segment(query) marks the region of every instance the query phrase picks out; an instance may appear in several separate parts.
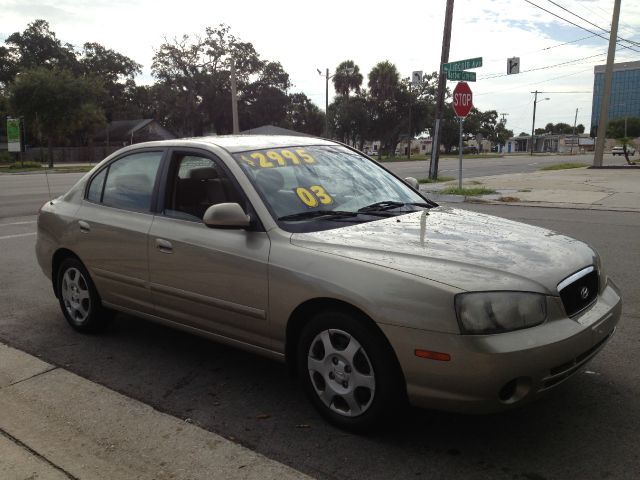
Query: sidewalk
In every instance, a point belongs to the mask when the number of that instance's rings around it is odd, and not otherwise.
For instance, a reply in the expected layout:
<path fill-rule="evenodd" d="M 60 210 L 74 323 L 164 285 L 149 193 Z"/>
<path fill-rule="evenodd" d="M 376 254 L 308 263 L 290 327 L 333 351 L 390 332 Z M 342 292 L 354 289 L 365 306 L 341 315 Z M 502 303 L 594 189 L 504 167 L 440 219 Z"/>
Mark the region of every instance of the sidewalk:
<path fill-rule="evenodd" d="M 4 480 L 23 479 L 72 480 L 97 479 L 191 480 L 200 479 L 309 479 L 304 474 L 194 425 L 155 410 L 151 407 L 0 343 L 0 478 Z"/>
<path fill-rule="evenodd" d="M 585 168 L 489 176 L 463 180 L 463 187 L 485 187 L 496 191 L 496 194 L 468 197 L 453 195 L 441 195 L 439 191 L 452 186 L 457 187 L 458 181 L 421 185 L 421 191 L 434 200 L 442 203 L 467 201 L 530 206 L 640 212 L 640 168 L 591 169 Z"/>

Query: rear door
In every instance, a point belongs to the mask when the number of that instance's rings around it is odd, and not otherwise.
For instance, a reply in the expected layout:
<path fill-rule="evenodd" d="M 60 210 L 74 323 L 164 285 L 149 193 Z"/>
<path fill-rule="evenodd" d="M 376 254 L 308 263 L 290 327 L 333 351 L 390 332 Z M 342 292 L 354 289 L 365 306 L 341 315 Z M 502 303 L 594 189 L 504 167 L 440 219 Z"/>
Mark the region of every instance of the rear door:
<path fill-rule="evenodd" d="M 147 236 L 153 220 L 152 203 L 158 183 L 158 174 L 164 153 L 164 149 L 139 151 L 127 154 L 111 162 L 93 176 L 89 182 L 85 197 L 77 214 L 76 229 L 77 244 L 74 249 L 89 270 L 103 301 L 124 308 L 149 313 L 153 312 L 148 283 L 149 279 L 148 265 Z"/>
<path fill-rule="evenodd" d="M 222 161 L 212 154 L 198 150 L 174 150 L 170 157 L 162 207 L 154 219 L 149 234 L 150 287 L 157 314 L 162 317 L 227 337 L 265 347 L 269 346 L 267 322 L 269 237 L 257 221 L 251 229 L 213 229 L 203 225 L 202 216 L 209 205 L 231 202 L 240 204 L 253 218 L 257 218 L 235 180 Z"/>

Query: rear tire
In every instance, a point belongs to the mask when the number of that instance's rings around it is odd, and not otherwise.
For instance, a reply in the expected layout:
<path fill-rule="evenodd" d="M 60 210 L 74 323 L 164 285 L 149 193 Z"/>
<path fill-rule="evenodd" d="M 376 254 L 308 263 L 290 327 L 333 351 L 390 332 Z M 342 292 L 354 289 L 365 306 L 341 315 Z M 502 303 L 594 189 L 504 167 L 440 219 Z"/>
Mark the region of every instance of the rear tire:
<path fill-rule="evenodd" d="M 77 331 L 85 333 L 95 333 L 104 329 L 111 317 L 111 312 L 102 307 L 100 298 L 93 282 L 88 272 L 82 263 L 77 258 L 69 257 L 62 261 L 57 273 L 57 294 L 63 315 L 69 324 Z"/>
<path fill-rule="evenodd" d="M 298 375 L 311 402 L 325 419 L 343 429 L 355 432 L 366 432 L 380 427 L 390 420 L 400 416 L 403 410 L 404 380 L 394 354 L 383 334 L 370 325 L 366 319 L 340 310 L 332 310 L 315 314 L 304 328 L 300 336 L 296 358 Z"/>

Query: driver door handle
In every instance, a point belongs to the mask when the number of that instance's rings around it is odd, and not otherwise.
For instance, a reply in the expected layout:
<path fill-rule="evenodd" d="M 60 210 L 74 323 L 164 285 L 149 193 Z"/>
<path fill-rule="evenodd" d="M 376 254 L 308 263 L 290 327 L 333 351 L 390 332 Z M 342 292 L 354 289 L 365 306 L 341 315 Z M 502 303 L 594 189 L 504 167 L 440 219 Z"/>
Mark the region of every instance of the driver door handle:
<path fill-rule="evenodd" d="M 172 245 L 169 241 L 162 239 L 156 239 L 155 242 L 156 247 L 160 252 L 169 254 L 173 253 L 173 249 Z"/>
<path fill-rule="evenodd" d="M 78 223 L 80 230 L 83 233 L 89 233 L 90 231 L 90 225 L 86 221 L 80 220 Z"/>

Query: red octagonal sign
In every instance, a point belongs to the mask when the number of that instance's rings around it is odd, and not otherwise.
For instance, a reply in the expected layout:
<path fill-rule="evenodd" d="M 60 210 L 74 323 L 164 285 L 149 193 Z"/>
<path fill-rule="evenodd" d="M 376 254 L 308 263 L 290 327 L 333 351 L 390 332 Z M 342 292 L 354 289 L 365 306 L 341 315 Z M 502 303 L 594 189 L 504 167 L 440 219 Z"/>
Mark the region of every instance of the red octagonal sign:
<path fill-rule="evenodd" d="M 470 88 L 466 82 L 459 82 L 456 86 L 453 91 L 453 107 L 455 112 L 458 117 L 466 117 L 469 113 L 473 106 L 472 99 L 472 92 Z"/>

